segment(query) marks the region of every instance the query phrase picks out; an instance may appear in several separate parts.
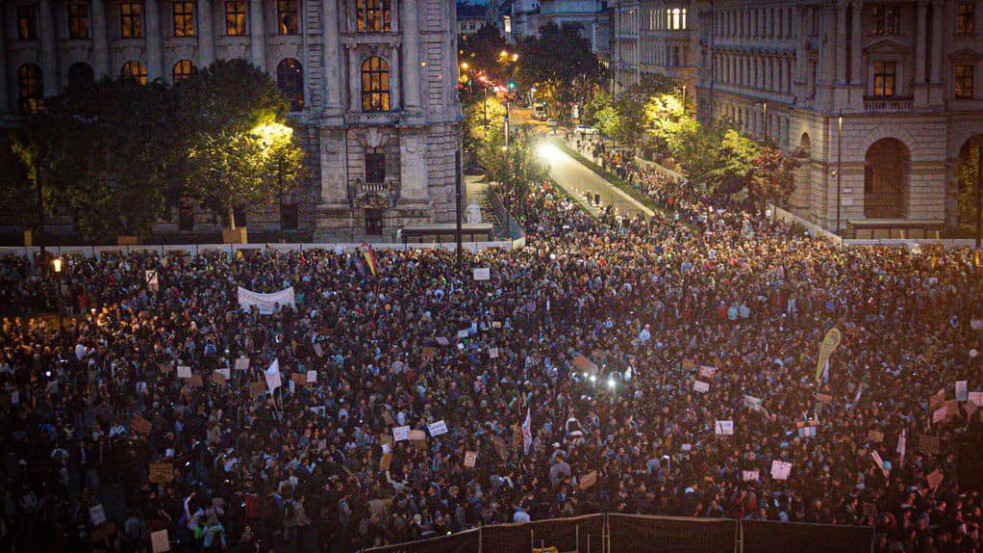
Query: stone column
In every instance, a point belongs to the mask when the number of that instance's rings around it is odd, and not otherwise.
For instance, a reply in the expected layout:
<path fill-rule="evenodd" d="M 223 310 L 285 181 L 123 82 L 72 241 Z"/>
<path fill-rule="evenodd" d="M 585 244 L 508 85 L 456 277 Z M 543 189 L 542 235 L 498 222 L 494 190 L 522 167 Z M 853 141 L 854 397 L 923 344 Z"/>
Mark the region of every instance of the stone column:
<path fill-rule="evenodd" d="M 417 110 L 421 108 L 421 97 L 419 77 L 422 70 L 419 57 L 418 0 L 407 0 L 402 6 L 401 14 L 402 32 L 402 43 L 404 58 L 403 75 L 406 83 L 403 89 L 405 93 L 404 106 L 406 110 Z"/>
<path fill-rule="evenodd" d="M 109 51 L 107 33 L 107 25 L 105 13 L 105 0 L 93 0 L 91 5 L 92 7 L 92 14 L 94 75 L 97 82 L 111 73 L 109 65 Z"/>
<path fill-rule="evenodd" d="M 930 75 L 930 82 L 934 84 L 941 83 L 943 67 L 943 38 L 944 34 L 943 27 L 943 15 L 944 5 L 942 1 L 935 0 L 932 5 L 933 11 L 932 33 L 931 66 L 933 69 Z"/>
<path fill-rule="evenodd" d="M 158 0 L 145 0 L 145 11 L 146 15 L 145 26 L 145 39 L 147 51 L 148 73 L 148 81 L 152 81 L 158 78 L 162 78 L 168 81 L 163 69 L 161 45 L 161 31 L 159 13 L 159 5 Z"/>
<path fill-rule="evenodd" d="M 925 64 L 926 50 L 927 2 L 921 1 L 917 4 L 916 38 L 915 51 L 915 77 L 914 82 L 915 86 L 920 86 L 926 82 L 926 68 Z"/>
<path fill-rule="evenodd" d="M 43 80 L 43 92 L 45 97 L 57 96 L 60 89 L 58 79 L 57 50 L 54 32 L 55 28 L 51 0 L 41 0 L 39 8 L 39 25 L 41 44 L 42 70 Z"/>
<path fill-rule="evenodd" d="M 339 55 L 339 21 L 336 0 L 322 0 L 322 17 L 324 44 L 323 43 L 324 73 L 324 110 L 334 113 L 340 112 L 342 108 L 341 97 L 341 77 L 340 73 L 341 59 Z"/>
<path fill-rule="evenodd" d="M 250 53 L 252 63 L 261 69 L 266 70 L 266 37 L 264 15 L 264 2 L 261 0 L 251 0 L 249 17 L 250 23 Z"/>
<path fill-rule="evenodd" d="M 210 0 L 198 0 L 197 8 L 198 14 L 198 57 L 201 68 L 205 68 L 213 63 L 215 58 L 214 51 L 214 41 L 213 12 L 212 5 Z"/>
<path fill-rule="evenodd" d="M 850 82 L 855 85 L 861 85 L 863 72 L 862 64 L 863 40 L 862 23 L 861 19 L 863 2 L 858 0 L 852 4 L 851 53 L 851 69 Z"/>
<path fill-rule="evenodd" d="M 428 195 L 428 181 L 426 133 L 415 129 L 402 129 L 399 136 L 400 144 L 400 193 L 399 204 L 403 206 L 414 206 L 427 204 Z"/>
<path fill-rule="evenodd" d="M 848 82 L 848 77 L 846 73 L 847 65 L 847 57 L 848 53 L 846 48 L 847 40 L 847 5 L 844 3 L 837 4 L 836 33 L 837 46 L 836 51 L 836 84 L 844 84 Z"/>
<path fill-rule="evenodd" d="M 8 66 L 6 42 L 4 29 L 5 25 L 0 24 L 0 79 L 6 79 L 6 82 L 0 82 L 0 115 L 16 111 L 11 106 L 8 94 L 8 90 L 12 91 L 11 83 L 13 74 L 8 71 Z M 0 15 L 8 7 L 4 6 L 0 8 Z"/>

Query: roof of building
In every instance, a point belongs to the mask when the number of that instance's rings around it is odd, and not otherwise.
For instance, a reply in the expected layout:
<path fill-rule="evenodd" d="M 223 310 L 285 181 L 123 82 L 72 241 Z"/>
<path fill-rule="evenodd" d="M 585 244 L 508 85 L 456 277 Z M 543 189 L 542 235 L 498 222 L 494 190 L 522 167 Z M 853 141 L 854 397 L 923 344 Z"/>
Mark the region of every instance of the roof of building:
<path fill-rule="evenodd" d="M 483 18 L 486 16 L 487 6 L 468 3 L 466 2 L 457 2 L 456 7 L 456 11 L 458 20 L 463 19 Z"/>

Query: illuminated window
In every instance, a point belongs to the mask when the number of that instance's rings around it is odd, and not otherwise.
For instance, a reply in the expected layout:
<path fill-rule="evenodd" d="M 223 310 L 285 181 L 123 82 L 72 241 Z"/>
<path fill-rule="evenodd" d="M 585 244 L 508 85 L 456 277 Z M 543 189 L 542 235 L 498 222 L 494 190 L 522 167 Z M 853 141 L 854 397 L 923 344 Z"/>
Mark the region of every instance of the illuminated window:
<path fill-rule="evenodd" d="M 390 0 L 356 0 L 357 32 L 387 32 L 391 30 L 391 17 Z"/>
<path fill-rule="evenodd" d="M 288 58 L 280 62 L 277 68 L 277 86 L 280 94 L 290 102 L 291 111 L 301 111 L 304 106 L 304 93 L 303 68 L 299 61 L 295 59 Z"/>
<path fill-rule="evenodd" d="M 138 38 L 143 37 L 143 6 L 141 2 L 120 2 L 121 32 L 122 37 L 127 38 Z"/>
<path fill-rule="evenodd" d="M 896 62 L 874 62 L 874 97 L 879 98 L 884 98 L 893 97 L 896 92 Z"/>
<path fill-rule="evenodd" d="M 35 5 L 22 5 L 16 7 L 17 21 L 17 31 L 19 40 L 24 41 L 37 40 L 37 14 Z"/>
<path fill-rule="evenodd" d="M 894 35 L 899 34 L 900 28 L 899 7 L 894 5 L 875 5 L 873 8 L 871 34 L 878 35 Z"/>
<path fill-rule="evenodd" d="M 382 59 L 378 57 L 371 57 L 364 61 L 361 67 L 361 85 L 362 111 L 371 112 L 390 111 L 390 81 L 388 64 Z"/>
<path fill-rule="evenodd" d="M 197 73 L 198 70 L 196 65 L 191 60 L 181 60 L 174 65 L 172 72 L 172 79 L 174 84 L 176 85 L 187 80 Z"/>
<path fill-rule="evenodd" d="M 959 99 L 970 99 L 974 97 L 974 80 L 975 66 L 970 64 L 959 64 L 955 66 L 955 97 Z"/>
<path fill-rule="evenodd" d="M 145 65 L 138 61 L 132 61 L 124 63 L 122 70 L 122 78 L 133 80 L 138 83 L 143 85 L 147 85 L 147 69 Z"/>
<path fill-rule="evenodd" d="M 226 28 L 226 32 L 227 36 L 242 36 L 246 34 L 246 9 L 244 0 L 233 0 L 225 2 Z"/>
<path fill-rule="evenodd" d="M 191 37 L 195 36 L 195 30 L 194 25 L 195 21 L 194 2 L 188 1 L 177 1 L 173 3 L 173 31 L 175 37 Z"/>
<path fill-rule="evenodd" d="M 89 5 L 86 3 L 75 3 L 67 5 L 69 30 L 69 38 L 75 40 L 83 40 L 89 38 Z"/>
<path fill-rule="evenodd" d="M 41 70 L 37 65 L 31 64 L 23 64 L 18 70 L 19 107 L 22 114 L 27 115 L 38 113 L 42 109 L 43 103 L 43 78 Z"/>
<path fill-rule="evenodd" d="M 280 35 L 294 35 L 298 34 L 299 28 L 298 5 L 297 0 L 277 0 L 278 27 Z"/>
<path fill-rule="evenodd" d="M 957 10 L 956 33 L 959 34 L 973 34 L 975 31 L 975 3 L 959 3 Z"/>

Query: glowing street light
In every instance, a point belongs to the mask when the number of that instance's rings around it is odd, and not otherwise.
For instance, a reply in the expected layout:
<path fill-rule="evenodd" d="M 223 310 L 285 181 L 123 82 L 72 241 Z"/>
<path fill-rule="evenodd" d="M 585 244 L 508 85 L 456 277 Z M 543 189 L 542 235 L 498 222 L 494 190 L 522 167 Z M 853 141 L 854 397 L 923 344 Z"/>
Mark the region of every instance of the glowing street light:
<path fill-rule="evenodd" d="M 612 378 L 608 378 L 607 383 L 608 388 L 612 390 L 616 389 L 616 381 Z"/>
<path fill-rule="evenodd" d="M 460 68 L 465 71 L 467 71 L 469 68 L 470 67 L 468 63 L 467 62 L 463 62 L 460 64 Z"/>

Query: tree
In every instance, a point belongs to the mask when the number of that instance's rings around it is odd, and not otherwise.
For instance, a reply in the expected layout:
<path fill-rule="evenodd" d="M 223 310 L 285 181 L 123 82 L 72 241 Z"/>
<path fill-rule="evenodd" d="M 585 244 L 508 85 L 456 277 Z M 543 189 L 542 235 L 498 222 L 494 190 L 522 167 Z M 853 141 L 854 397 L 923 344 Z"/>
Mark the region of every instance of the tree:
<path fill-rule="evenodd" d="M 235 59 L 230 61 L 218 61 L 182 84 L 179 91 L 181 120 L 180 127 L 186 136 L 183 148 L 187 156 L 188 195 L 216 211 L 227 215 L 230 229 L 236 229 L 234 210 L 238 207 L 269 203 L 275 191 L 268 181 L 268 156 L 264 151 L 263 138 L 267 128 L 284 124 L 288 107 L 286 100 L 280 96 L 270 76 L 244 60 Z"/>
<path fill-rule="evenodd" d="M 459 48 L 459 62 L 468 64 L 471 75 L 482 74 L 493 81 L 504 82 L 505 77 L 503 65 L 499 63 L 499 54 L 509 46 L 496 26 L 486 24 L 475 33 L 462 39 Z"/>
<path fill-rule="evenodd" d="M 599 128 L 599 122 L 598 115 L 606 108 L 613 107 L 613 101 L 610 95 L 604 92 L 601 92 L 594 95 L 584 106 L 580 113 L 580 117 L 581 123 L 590 126 Z"/>
<path fill-rule="evenodd" d="M 264 186 L 271 188 L 278 202 L 279 222 L 279 227 L 281 234 L 284 228 L 283 213 L 283 199 L 301 184 L 306 175 L 304 163 L 304 152 L 296 143 L 295 135 L 291 127 L 283 125 L 268 125 L 260 128 L 259 132 L 261 151 L 260 155 L 261 177 L 264 182 Z"/>
<path fill-rule="evenodd" d="M 751 183 L 755 192 L 755 197 L 761 201 L 784 205 L 794 189 L 794 171 L 798 165 L 798 161 L 792 157 L 784 155 L 780 149 L 769 146 L 763 146 L 757 156 L 752 160 Z"/>
<path fill-rule="evenodd" d="M 548 112 L 562 122 L 569 120 L 571 108 L 575 103 L 585 103 L 592 89 L 604 81 L 604 68 L 590 48 L 590 42 L 581 36 L 582 24 L 565 24 L 561 27 L 552 22 L 541 27 L 539 37 L 528 37 L 520 45 L 516 79 L 526 88 L 536 87 L 539 95 L 546 100 Z"/>

